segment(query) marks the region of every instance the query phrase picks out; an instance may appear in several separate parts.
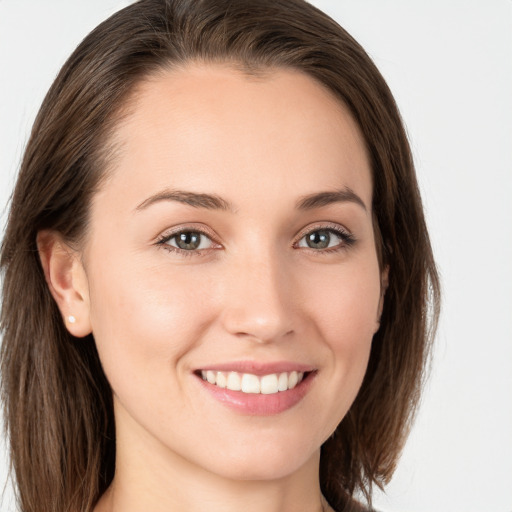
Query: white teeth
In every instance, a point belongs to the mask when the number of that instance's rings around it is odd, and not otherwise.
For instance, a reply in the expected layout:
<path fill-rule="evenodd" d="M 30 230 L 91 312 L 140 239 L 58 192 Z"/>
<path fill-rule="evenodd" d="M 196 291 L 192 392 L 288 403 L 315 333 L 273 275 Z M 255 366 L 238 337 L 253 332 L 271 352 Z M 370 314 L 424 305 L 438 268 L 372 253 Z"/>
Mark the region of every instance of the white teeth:
<path fill-rule="evenodd" d="M 201 375 L 204 380 L 219 387 L 234 391 L 241 391 L 245 393 L 260 394 L 273 394 L 291 389 L 297 386 L 303 379 L 304 373 L 295 371 L 289 372 L 283 372 L 279 374 L 270 374 L 259 377 L 253 374 L 246 373 L 242 374 L 235 372 L 219 372 L 211 370 L 202 371 Z"/>
<path fill-rule="evenodd" d="M 288 388 L 288 374 L 286 373 L 282 373 L 279 375 L 278 382 L 278 391 L 286 391 Z"/>
<path fill-rule="evenodd" d="M 250 374 L 243 374 L 241 384 L 241 390 L 245 393 L 260 393 L 260 382 L 258 377 L 254 375 Z"/>
<path fill-rule="evenodd" d="M 276 374 L 269 375 L 262 376 L 260 385 L 262 394 L 273 394 L 279 392 L 278 382 L 278 378 Z"/>
<path fill-rule="evenodd" d="M 227 386 L 226 384 L 227 389 L 235 391 L 240 391 L 241 389 L 241 380 L 239 374 L 235 372 L 230 372 L 227 379 Z"/>
<path fill-rule="evenodd" d="M 220 372 L 217 373 L 216 384 L 217 386 L 222 388 L 226 388 L 227 384 L 227 379 L 224 373 Z"/>

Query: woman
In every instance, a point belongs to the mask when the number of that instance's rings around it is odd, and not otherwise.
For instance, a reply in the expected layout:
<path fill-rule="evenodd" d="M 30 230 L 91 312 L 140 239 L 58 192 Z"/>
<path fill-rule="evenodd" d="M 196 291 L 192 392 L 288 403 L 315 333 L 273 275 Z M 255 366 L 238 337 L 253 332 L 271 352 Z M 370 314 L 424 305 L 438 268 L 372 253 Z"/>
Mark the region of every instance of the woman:
<path fill-rule="evenodd" d="M 358 510 L 353 494 L 360 492 L 370 503 L 372 485 L 384 485 L 391 476 L 417 404 L 437 312 L 438 283 L 408 144 L 395 103 L 384 81 L 362 48 L 330 18 L 303 1 L 143 0 L 124 9 L 96 28 L 70 57 L 48 93 L 34 126 L 15 190 L 3 246 L 2 373 L 3 394 L 21 511 L 239 510 L 296 511 Z"/>

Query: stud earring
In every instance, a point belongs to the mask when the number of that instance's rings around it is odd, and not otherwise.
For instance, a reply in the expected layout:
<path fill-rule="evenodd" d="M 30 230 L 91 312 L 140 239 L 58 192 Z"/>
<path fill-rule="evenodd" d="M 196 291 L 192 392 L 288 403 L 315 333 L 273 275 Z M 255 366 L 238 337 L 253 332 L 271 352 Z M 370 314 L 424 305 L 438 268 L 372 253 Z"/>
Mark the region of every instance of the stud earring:
<path fill-rule="evenodd" d="M 72 315 L 71 315 L 69 316 L 68 317 L 68 322 L 72 324 L 76 322 L 76 318 Z"/>

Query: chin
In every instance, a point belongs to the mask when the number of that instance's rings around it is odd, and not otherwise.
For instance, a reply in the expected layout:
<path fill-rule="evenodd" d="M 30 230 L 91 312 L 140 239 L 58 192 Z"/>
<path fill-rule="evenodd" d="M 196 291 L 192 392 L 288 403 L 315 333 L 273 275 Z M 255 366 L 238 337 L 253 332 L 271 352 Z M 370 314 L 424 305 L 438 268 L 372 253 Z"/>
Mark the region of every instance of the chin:
<path fill-rule="evenodd" d="M 263 481 L 283 479 L 301 470 L 309 464 L 318 460 L 320 455 L 320 447 L 312 452 L 304 450 L 304 445 L 297 447 L 276 446 L 275 442 L 262 443 L 258 442 L 244 450 L 238 450 L 236 454 L 231 446 L 231 455 L 227 457 L 215 458 L 215 462 L 207 469 L 226 479 L 244 481 Z"/>

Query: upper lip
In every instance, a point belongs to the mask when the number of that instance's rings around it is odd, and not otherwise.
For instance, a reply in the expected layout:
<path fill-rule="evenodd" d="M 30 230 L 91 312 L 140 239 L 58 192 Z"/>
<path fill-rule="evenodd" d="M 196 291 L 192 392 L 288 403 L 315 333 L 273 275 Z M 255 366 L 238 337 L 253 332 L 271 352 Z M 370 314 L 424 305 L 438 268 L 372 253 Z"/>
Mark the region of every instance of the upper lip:
<path fill-rule="evenodd" d="M 314 371 L 315 367 L 311 365 L 287 361 L 264 362 L 250 361 L 233 361 L 235 362 L 230 362 L 208 365 L 198 368 L 198 371 L 219 371 L 228 372 L 249 373 L 259 376 L 271 374 L 295 371 L 304 373 Z"/>

